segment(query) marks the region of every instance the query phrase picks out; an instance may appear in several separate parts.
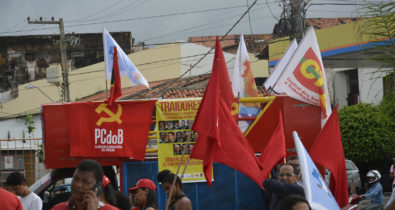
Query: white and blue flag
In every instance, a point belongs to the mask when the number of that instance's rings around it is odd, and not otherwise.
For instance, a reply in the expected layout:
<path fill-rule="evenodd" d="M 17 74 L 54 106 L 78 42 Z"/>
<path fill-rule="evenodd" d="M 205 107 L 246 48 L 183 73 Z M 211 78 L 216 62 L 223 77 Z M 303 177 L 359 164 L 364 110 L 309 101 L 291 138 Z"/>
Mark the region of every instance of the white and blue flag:
<path fill-rule="evenodd" d="M 113 57 L 114 47 L 115 45 L 117 47 L 118 55 L 119 68 L 121 76 L 128 76 L 132 86 L 143 85 L 149 88 L 149 85 L 147 81 L 144 77 L 129 58 L 118 44 L 112 37 L 106 29 L 103 29 L 103 39 L 104 53 L 105 67 L 106 75 L 106 79 L 110 79 L 112 74 L 113 61 Z"/>
<path fill-rule="evenodd" d="M 325 182 L 310 156 L 301 142 L 296 131 L 293 131 L 293 136 L 300 164 L 301 171 L 304 187 L 306 199 L 310 205 L 313 210 L 341 210 L 337 203 L 334 197 Z"/>

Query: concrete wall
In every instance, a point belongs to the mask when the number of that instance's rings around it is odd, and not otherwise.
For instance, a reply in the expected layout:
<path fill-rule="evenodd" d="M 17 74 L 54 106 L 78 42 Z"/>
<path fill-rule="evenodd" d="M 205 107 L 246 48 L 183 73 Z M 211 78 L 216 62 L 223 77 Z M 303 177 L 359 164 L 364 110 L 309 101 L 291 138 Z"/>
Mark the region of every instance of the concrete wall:
<path fill-rule="evenodd" d="M 359 83 L 360 101 L 362 103 L 371 103 L 377 105 L 380 103 L 383 97 L 383 80 L 382 78 L 386 76 L 386 73 L 382 71 L 378 71 L 377 68 L 371 68 L 362 67 L 358 68 L 358 79 Z"/>
<path fill-rule="evenodd" d="M 27 141 L 23 142 L 22 140 L 12 141 L 2 141 L 8 139 L 12 139 L 35 138 L 42 138 L 42 125 L 40 115 L 34 115 L 33 118 L 35 129 L 34 133 L 29 136 L 29 134 L 24 124 L 24 117 L 13 118 L 5 120 L 0 120 L 0 139 L 2 140 L 0 146 L 0 150 L 17 149 L 24 149 L 28 148 L 34 150 L 39 149 L 39 144 L 41 144 L 41 140 L 37 140 Z"/>

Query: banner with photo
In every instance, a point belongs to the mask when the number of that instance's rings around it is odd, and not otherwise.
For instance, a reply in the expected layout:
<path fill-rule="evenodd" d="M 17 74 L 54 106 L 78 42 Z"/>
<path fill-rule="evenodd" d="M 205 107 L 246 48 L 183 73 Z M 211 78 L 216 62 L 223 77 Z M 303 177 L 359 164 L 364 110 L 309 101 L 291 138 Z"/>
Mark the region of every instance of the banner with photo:
<path fill-rule="evenodd" d="M 179 171 L 179 176 L 182 172 L 186 162 L 197 138 L 198 133 L 190 130 L 192 126 L 200 104 L 201 98 L 194 98 L 192 99 L 181 99 L 161 100 L 156 102 L 156 125 L 157 129 L 158 161 L 159 171 L 167 169 L 174 173 L 177 172 L 178 165 L 181 159 L 183 149 L 185 153 L 181 167 Z M 202 169 L 202 160 L 191 159 L 184 174 L 182 182 L 204 182 L 205 178 Z M 189 135 L 191 139 L 187 146 L 187 139 Z"/>

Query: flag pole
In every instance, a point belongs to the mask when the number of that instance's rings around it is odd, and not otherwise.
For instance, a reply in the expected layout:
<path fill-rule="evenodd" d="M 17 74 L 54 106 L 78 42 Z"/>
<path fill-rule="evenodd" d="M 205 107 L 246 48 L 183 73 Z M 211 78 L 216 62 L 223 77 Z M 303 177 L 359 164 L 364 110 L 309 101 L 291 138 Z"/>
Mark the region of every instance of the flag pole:
<path fill-rule="evenodd" d="M 182 149 L 182 153 L 180 161 L 179 161 L 177 170 L 171 186 L 167 202 L 166 203 L 166 208 L 164 209 L 168 210 L 171 199 L 172 200 L 175 184 L 182 163 L 184 158 L 185 152 L 186 149 Z M 191 130 L 187 138 L 186 147 L 184 148 L 188 148 L 189 143 L 191 138 L 191 134 L 192 130 Z M 190 159 L 189 160 L 189 156 L 188 158 L 184 168 L 181 177 L 181 181 L 182 179 L 184 174 Z"/>
<path fill-rule="evenodd" d="M 107 84 L 107 80 L 105 77 L 105 98 L 108 98 L 108 89 Z"/>

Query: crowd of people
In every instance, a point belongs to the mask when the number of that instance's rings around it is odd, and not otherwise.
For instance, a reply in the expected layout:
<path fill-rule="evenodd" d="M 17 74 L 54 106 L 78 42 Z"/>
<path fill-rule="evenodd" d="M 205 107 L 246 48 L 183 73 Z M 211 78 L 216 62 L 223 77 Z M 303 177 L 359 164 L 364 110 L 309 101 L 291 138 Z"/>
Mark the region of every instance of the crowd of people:
<path fill-rule="evenodd" d="M 98 209 L 103 210 L 119 209 L 126 210 L 159 210 L 159 207 L 156 195 L 157 191 L 157 186 L 153 180 L 145 178 L 139 179 L 135 185 L 128 189 L 129 193 L 129 197 L 114 189 L 109 178 L 105 176 L 101 165 L 95 160 L 86 159 L 80 162 L 76 168 L 72 177 L 70 197 L 65 200 L 59 200 L 51 205 L 50 209 L 57 210 L 68 210 L 72 209 L 83 210 L 94 210 Z M 272 177 L 265 180 L 262 184 L 264 188 L 262 195 L 266 210 L 311 210 L 311 207 L 305 197 L 305 193 L 302 182 L 299 161 L 296 156 L 291 156 L 286 164 L 278 164 L 273 170 Z M 35 210 L 43 208 L 43 203 L 40 197 L 30 191 L 24 175 L 19 172 L 13 172 L 8 176 L 6 181 L 9 191 L 0 188 L 0 196 L 3 200 L 0 204 L 0 209 L 9 210 Z M 168 210 L 192 210 L 192 202 L 183 191 L 183 184 L 180 178 L 168 170 L 163 170 L 157 174 L 156 178 L 159 185 L 167 195 L 168 199 L 166 205 Z M 383 195 L 383 188 L 379 181 L 381 177 L 380 173 L 376 170 L 370 170 L 365 177 L 368 179 L 369 187 L 365 194 L 360 195 L 361 199 L 369 198 L 372 204 L 369 209 L 395 209 L 394 193 L 395 185 L 394 157 L 393 164 L 390 169 L 390 175 L 394 180 L 392 183 L 392 192 L 391 199 L 384 206 Z"/>

